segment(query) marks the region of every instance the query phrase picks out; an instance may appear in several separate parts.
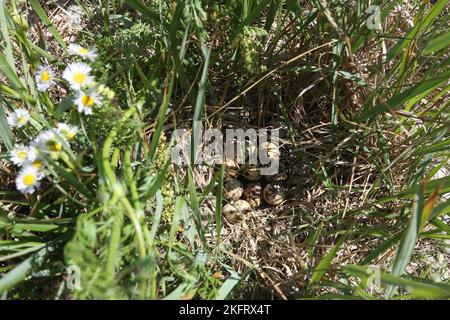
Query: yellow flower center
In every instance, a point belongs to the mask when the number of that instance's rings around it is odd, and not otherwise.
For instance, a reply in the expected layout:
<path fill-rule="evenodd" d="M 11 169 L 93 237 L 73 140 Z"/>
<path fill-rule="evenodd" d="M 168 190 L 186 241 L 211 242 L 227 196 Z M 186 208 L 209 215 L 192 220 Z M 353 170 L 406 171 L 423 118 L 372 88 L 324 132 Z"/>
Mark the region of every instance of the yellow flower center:
<path fill-rule="evenodd" d="M 73 139 L 75 135 L 75 133 L 67 129 L 64 129 L 60 131 L 62 135 L 63 135 L 69 140 Z"/>
<path fill-rule="evenodd" d="M 84 95 L 81 100 L 83 104 L 84 105 L 89 107 L 93 105 L 94 104 L 94 100 L 91 96 L 87 95 Z"/>
<path fill-rule="evenodd" d="M 26 158 L 27 156 L 27 152 L 24 150 L 20 150 L 19 152 L 18 150 L 17 157 L 22 160 Z"/>
<path fill-rule="evenodd" d="M 26 186 L 30 186 L 34 184 L 36 180 L 36 179 L 35 175 L 31 174 L 28 174 L 23 177 L 23 182 Z"/>
<path fill-rule="evenodd" d="M 49 140 L 47 143 L 48 146 L 51 151 L 57 152 L 61 150 L 62 148 L 62 144 L 57 141 L 53 140 Z"/>
<path fill-rule="evenodd" d="M 73 75 L 73 79 L 76 83 L 81 85 L 82 84 L 85 82 L 87 77 L 86 74 L 79 72 L 75 72 Z"/>
<path fill-rule="evenodd" d="M 41 74 L 41 80 L 45 82 L 48 82 L 50 79 L 50 75 L 48 71 L 43 71 Z"/>
<path fill-rule="evenodd" d="M 26 124 L 27 123 L 27 119 L 25 117 L 21 116 L 18 118 L 18 123 L 22 125 Z"/>
<path fill-rule="evenodd" d="M 40 160 L 35 160 L 32 164 L 32 166 L 38 169 L 42 168 L 43 164 L 44 163 Z"/>
<path fill-rule="evenodd" d="M 81 47 L 80 46 L 79 51 L 82 55 L 84 55 L 88 54 L 88 50 L 85 48 Z"/>

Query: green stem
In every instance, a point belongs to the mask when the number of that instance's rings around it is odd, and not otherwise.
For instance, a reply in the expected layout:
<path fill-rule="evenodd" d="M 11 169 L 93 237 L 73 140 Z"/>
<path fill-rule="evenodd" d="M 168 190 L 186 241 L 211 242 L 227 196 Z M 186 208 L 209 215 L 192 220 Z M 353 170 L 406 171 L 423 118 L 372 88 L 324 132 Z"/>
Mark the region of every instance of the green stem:
<path fill-rule="evenodd" d="M 136 182 L 133 171 L 131 167 L 131 151 L 132 149 L 130 144 L 125 150 L 124 161 L 125 168 L 128 182 L 128 186 L 130 187 L 131 197 L 132 195 L 133 204 L 136 210 L 139 211 L 141 210 L 137 188 Z"/>
<path fill-rule="evenodd" d="M 146 257 L 145 244 L 142 229 L 137 216 L 133 208 L 127 198 L 123 195 L 122 195 L 119 200 L 126 210 L 130 219 L 135 227 L 136 235 L 138 242 L 139 252 L 141 260 L 142 259 Z"/>
<path fill-rule="evenodd" d="M 115 215 L 112 232 L 111 234 L 108 251 L 108 255 L 106 269 L 107 278 L 112 282 L 114 278 L 114 272 L 116 264 L 119 246 L 120 240 L 122 221 L 122 215 L 118 210 Z M 117 195 L 114 195 L 112 199 L 111 198 L 111 203 L 115 203 L 117 200 Z"/>
<path fill-rule="evenodd" d="M 120 184 L 116 184 L 116 178 L 113 170 L 111 166 L 110 157 L 110 153 L 113 142 L 118 133 L 119 126 L 115 126 L 110 132 L 104 143 L 102 151 L 102 160 L 103 168 L 106 178 L 107 182 L 113 190 L 113 197 L 116 196 L 118 197 L 120 202 L 123 206 L 127 212 L 129 218 L 132 222 L 134 226 L 138 243 L 139 254 L 141 258 L 145 258 L 145 244 L 142 229 L 135 211 L 128 200 L 125 196 L 123 192 L 122 188 Z M 128 119 L 135 113 L 136 109 L 128 109 L 125 113 L 122 119 L 123 121 Z"/>
<path fill-rule="evenodd" d="M 113 171 L 111 167 L 110 158 L 110 153 L 113 142 L 118 133 L 119 126 L 116 126 L 111 130 L 104 143 L 102 151 L 102 162 L 104 171 L 107 179 L 111 186 L 115 183 L 116 179 Z M 126 120 L 132 116 L 135 112 L 137 110 L 133 108 L 126 111 L 124 115 L 122 120 Z"/>
<path fill-rule="evenodd" d="M 115 148 L 113 151 L 113 153 L 111 159 L 111 166 L 115 167 L 117 164 L 118 159 L 120 155 L 120 150 L 119 148 Z"/>

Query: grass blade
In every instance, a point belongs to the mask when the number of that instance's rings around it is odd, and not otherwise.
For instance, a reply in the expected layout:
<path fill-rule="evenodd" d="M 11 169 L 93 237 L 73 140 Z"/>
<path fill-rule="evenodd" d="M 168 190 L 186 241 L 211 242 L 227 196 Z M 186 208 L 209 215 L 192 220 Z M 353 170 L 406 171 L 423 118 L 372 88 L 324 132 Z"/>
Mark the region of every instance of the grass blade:
<path fill-rule="evenodd" d="M 7 122 L 7 118 L 4 109 L 1 105 L 2 105 L 2 97 L 0 93 L 0 138 L 3 142 L 9 151 L 13 148 L 14 142 L 13 135 L 11 130 Z"/>
<path fill-rule="evenodd" d="M 319 263 L 314 270 L 309 284 L 310 286 L 317 283 L 321 280 L 325 273 L 330 267 L 332 263 L 333 258 L 334 258 L 344 242 L 347 236 L 343 235 L 339 240 L 325 256 Z"/>
<path fill-rule="evenodd" d="M 46 14 L 44 10 L 37 0 L 30 0 L 30 4 L 34 10 L 41 20 L 45 27 L 49 28 L 48 29 L 61 46 L 65 49 L 67 47 L 65 42 L 62 37 L 58 31 L 54 26 Z"/>
<path fill-rule="evenodd" d="M 422 52 L 423 54 L 428 55 L 434 52 L 437 52 L 449 46 L 450 44 L 450 32 L 448 32 L 440 36 L 429 41 Z"/>
<path fill-rule="evenodd" d="M 419 234 L 421 222 L 421 218 L 424 207 L 424 187 L 422 183 L 415 197 L 414 205 L 408 228 L 404 234 L 400 243 L 393 265 L 391 273 L 392 275 L 397 277 L 402 275 L 404 271 L 410 260 L 410 258 L 416 244 Z M 387 289 L 386 298 L 391 299 L 394 293 L 395 287 L 391 285 Z"/>
<path fill-rule="evenodd" d="M 436 77 L 428 80 L 425 80 L 401 93 L 389 99 L 387 102 L 377 104 L 374 108 L 366 107 L 362 112 L 356 119 L 356 121 L 363 121 L 374 118 L 381 113 L 391 111 L 399 108 L 410 100 L 420 95 L 424 95 L 439 87 L 442 83 L 447 82 L 450 77 L 450 70 L 448 70 L 443 72 Z"/>

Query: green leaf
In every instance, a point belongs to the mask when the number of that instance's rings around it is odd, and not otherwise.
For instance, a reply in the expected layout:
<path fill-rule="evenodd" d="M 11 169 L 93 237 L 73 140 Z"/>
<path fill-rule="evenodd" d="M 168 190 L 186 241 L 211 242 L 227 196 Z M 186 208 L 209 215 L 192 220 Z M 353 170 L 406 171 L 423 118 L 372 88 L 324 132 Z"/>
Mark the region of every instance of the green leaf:
<path fill-rule="evenodd" d="M 137 10 L 156 22 L 158 22 L 160 19 L 159 15 L 150 8 L 142 3 L 141 1 L 137 0 L 125 0 L 125 3 L 132 8 Z"/>
<path fill-rule="evenodd" d="M 168 107 L 170 102 L 171 96 L 173 89 L 175 76 L 174 72 L 171 72 L 169 78 L 169 83 L 166 87 L 164 91 L 163 100 L 158 114 L 157 125 L 156 129 L 152 135 L 152 139 L 150 147 L 149 158 L 153 159 L 156 153 L 157 147 L 159 143 L 159 139 L 166 120 Z"/>
<path fill-rule="evenodd" d="M 392 286 L 399 286 L 404 288 L 410 292 L 412 297 L 430 299 L 448 299 L 450 296 L 450 285 L 442 283 L 435 283 L 431 281 L 423 279 L 407 279 L 391 275 L 381 271 L 379 271 L 379 278 L 382 283 L 386 283 Z M 342 268 L 348 274 L 361 278 L 361 279 L 373 276 L 373 271 L 369 271 L 367 268 L 357 265 L 347 265 Z"/>
<path fill-rule="evenodd" d="M 197 145 L 198 141 L 197 137 L 198 138 L 201 134 L 199 125 L 200 125 L 204 107 L 205 92 L 206 88 L 206 84 L 208 72 L 209 60 L 211 49 L 209 48 L 205 50 L 205 60 L 202 75 L 200 80 L 198 93 L 194 113 L 194 121 L 192 130 L 191 141 L 191 165 L 193 166 L 195 162 L 196 156 L 196 152 L 199 146 Z"/>
<path fill-rule="evenodd" d="M 349 80 L 353 81 L 360 86 L 365 87 L 371 88 L 371 85 L 365 81 L 361 78 L 349 72 L 341 70 L 337 71 L 336 73 L 339 75 Z"/>
<path fill-rule="evenodd" d="M 368 255 L 365 258 L 361 263 L 361 264 L 365 265 L 370 263 L 371 261 L 384 252 L 388 249 L 396 244 L 401 239 L 401 235 L 397 235 L 383 242 L 375 249 Z"/>
<path fill-rule="evenodd" d="M 14 144 L 14 140 L 12 132 L 7 122 L 7 118 L 2 105 L 1 107 L 2 98 L 0 94 L 0 138 L 4 143 L 7 149 L 10 150 L 12 149 Z"/>
<path fill-rule="evenodd" d="M 450 77 L 450 70 L 448 70 L 443 72 L 434 78 L 422 81 L 419 83 L 399 94 L 391 98 L 386 102 L 377 104 L 375 107 L 366 107 L 362 112 L 356 119 L 356 121 L 363 121 L 374 118 L 378 115 L 385 112 L 394 110 L 400 108 L 409 100 L 419 95 L 424 95 L 439 87 L 442 83 L 447 82 Z"/>
<path fill-rule="evenodd" d="M 164 181 L 166 177 L 170 164 L 170 159 L 168 159 L 164 165 L 165 166 L 161 169 L 160 169 L 158 173 L 154 179 L 149 179 L 147 183 L 139 188 L 141 190 L 142 194 L 141 198 L 143 199 L 147 199 L 154 196 L 160 188 L 161 185 Z"/>
<path fill-rule="evenodd" d="M 430 40 L 427 44 L 422 52 L 423 54 L 428 55 L 434 52 L 437 52 L 445 48 L 450 45 L 450 32 L 448 32 L 436 38 L 431 40 Z"/>
<path fill-rule="evenodd" d="M 23 89 L 24 88 L 23 84 L 20 79 L 16 73 L 10 66 L 8 62 L 8 60 L 4 54 L 0 53 L 0 71 L 6 76 L 14 90 L 19 91 Z"/>
<path fill-rule="evenodd" d="M 37 0 L 31 0 L 29 1 L 33 9 L 39 17 L 44 25 L 45 25 L 54 37 L 58 42 L 64 49 L 67 47 L 65 42 L 60 34 L 54 26 L 46 14 L 44 10 Z"/>
<path fill-rule="evenodd" d="M 196 289 L 193 287 L 195 287 L 195 283 L 193 280 L 189 280 L 181 284 L 174 290 L 165 297 L 164 296 L 163 300 L 180 300 L 193 299 L 191 298 L 195 295 Z"/>
<path fill-rule="evenodd" d="M 9 36 L 8 27 L 9 24 L 6 16 L 7 12 L 5 10 L 6 6 L 2 5 L 0 5 L 0 20 L 1 32 L 3 39 L 3 43 L 6 59 L 11 69 L 16 73 L 13 52 L 11 44 L 11 41 Z"/>
<path fill-rule="evenodd" d="M 400 53 L 402 49 L 403 49 L 418 37 L 422 32 L 422 31 L 427 30 L 428 27 L 441 12 L 446 6 L 449 0 L 441 0 L 434 5 L 430 12 L 423 17 L 420 22 L 415 25 L 405 36 L 401 41 L 388 52 L 387 57 L 388 60 L 392 60 L 396 55 Z"/>
<path fill-rule="evenodd" d="M 95 196 L 92 193 L 85 185 L 81 183 L 77 177 L 69 171 L 64 168 L 56 163 L 57 162 L 53 162 L 53 166 L 56 170 L 58 174 L 62 177 L 77 191 L 88 199 L 93 200 Z"/>
<path fill-rule="evenodd" d="M 229 295 L 232 291 L 234 287 L 238 284 L 241 279 L 241 278 L 235 271 L 230 268 L 227 268 L 227 271 L 230 272 L 230 276 L 222 285 L 219 289 L 215 298 L 217 300 L 225 300 Z"/>
<path fill-rule="evenodd" d="M 70 109 L 74 104 L 73 99 L 74 98 L 73 96 L 69 96 L 69 97 L 64 98 L 59 104 L 54 114 L 54 115 L 56 119 L 60 119 L 62 117 L 63 113 Z"/>
<path fill-rule="evenodd" d="M 29 275 L 33 272 L 38 271 L 46 262 L 46 258 L 48 254 L 56 250 L 58 244 L 57 242 L 53 242 L 40 250 L 18 265 L 13 269 L 4 275 L 0 279 L 0 295 L 22 281 Z"/>
<path fill-rule="evenodd" d="M 171 250 L 173 244 L 175 240 L 176 235 L 178 231 L 178 229 L 180 222 L 180 218 L 182 215 L 182 210 L 184 209 L 185 203 L 184 197 L 178 196 L 176 199 L 174 213 L 171 220 L 171 225 L 168 243 L 169 250 Z"/>
<path fill-rule="evenodd" d="M 419 235 L 421 223 L 421 218 L 425 203 L 424 196 L 424 187 L 422 183 L 416 195 L 408 229 L 406 231 L 403 235 L 394 261 L 391 273 L 394 276 L 401 276 L 403 273 L 410 260 L 410 258 L 415 246 Z M 386 294 L 386 298 L 390 298 L 393 296 L 395 288 L 394 286 L 388 286 Z"/>
<path fill-rule="evenodd" d="M 205 237 L 205 233 L 201 223 L 201 215 L 199 207 L 199 203 L 197 193 L 195 186 L 194 178 L 193 177 L 192 171 L 189 167 L 189 170 L 187 171 L 188 177 L 188 183 L 189 199 L 190 199 L 189 203 L 191 207 L 193 212 L 193 216 L 197 231 L 200 238 L 205 246 L 208 247 L 207 242 Z"/>
<path fill-rule="evenodd" d="M 444 194 L 450 192 L 450 176 L 449 176 L 429 181 L 427 181 L 424 191 L 426 195 L 430 194 L 432 192 L 437 188 L 440 187 L 439 194 Z M 411 195 L 417 193 L 418 191 L 421 187 L 423 183 L 420 183 L 405 190 L 399 193 L 398 196 L 403 197 L 407 195 Z"/>
<path fill-rule="evenodd" d="M 344 242 L 346 238 L 346 235 L 341 237 L 339 240 L 319 263 L 314 270 L 313 274 L 310 281 L 310 285 L 314 284 L 320 281 L 327 270 L 328 270 L 332 263 L 332 261 L 335 256 Z"/>
<path fill-rule="evenodd" d="M 418 155 L 425 154 L 434 153 L 444 151 L 449 151 L 450 149 L 450 138 L 445 140 L 444 140 L 434 144 L 428 147 L 421 148 L 414 152 L 414 154 Z"/>
<path fill-rule="evenodd" d="M 221 212 L 223 196 L 223 188 L 224 176 L 225 168 L 224 164 L 221 164 L 219 171 L 219 177 L 216 194 L 216 204 L 215 213 L 216 231 L 217 235 L 216 240 L 216 244 L 218 245 L 220 244 L 221 222 Z"/>
<path fill-rule="evenodd" d="M 67 224 L 72 222 L 72 219 L 63 220 L 55 221 L 42 220 L 28 219 L 9 219 L 5 217 L 0 216 L 0 230 L 4 230 L 4 231 L 14 235 L 15 234 L 19 235 L 25 231 L 46 232 L 59 232 L 63 231 L 67 229 Z"/>
<path fill-rule="evenodd" d="M 286 3 L 287 9 L 293 12 L 296 12 L 300 10 L 301 8 L 298 0 L 287 0 Z"/>
<path fill-rule="evenodd" d="M 450 235 L 450 226 L 443 222 L 442 220 L 436 218 L 432 220 L 431 221 L 430 223 L 439 229 L 445 232 L 449 235 Z M 450 210 L 447 210 L 447 214 L 448 212 Z M 449 208 L 448 206 L 447 209 Z"/>
<path fill-rule="evenodd" d="M 154 242 L 158 229 L 163 209 L 164 201 L 164 200 L 162 196 L 161 191 L 158 190 L 155 195 L 156 203 L 156 208 L 153 217 L 152 226 L 149 235 L 149 240 L 151 247 L 154 243 Z"/>
<path fill-rule="evenodd" d="M 251 22 L 257 17 L 261 17 L 261 13 L 264 9 L 265 6 L 272 0 L 262 0 L 253 7 L 251 11 L 244 19 L 242 23 L 242 27 L 245 26 L 250 25 Z"/>

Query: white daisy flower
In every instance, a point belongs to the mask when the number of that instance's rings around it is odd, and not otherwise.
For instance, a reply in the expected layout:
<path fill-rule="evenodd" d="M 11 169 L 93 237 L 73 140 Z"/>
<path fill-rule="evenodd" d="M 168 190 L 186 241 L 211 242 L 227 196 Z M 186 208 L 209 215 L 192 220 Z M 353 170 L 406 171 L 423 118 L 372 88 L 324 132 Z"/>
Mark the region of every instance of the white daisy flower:
<path fill-rule="evenodd" d="M 22 127 L 27 124 L 30 118 L 30 116 L 27 110 L 23 109 L 17 109 L 16 111 L 12 113 L 7 117 L 7 120 L 8 124 L 12 127 L 18 127 L 18 128 Z"/>
<path fill-rule="evenodd" d="M 102 102 L 100 97 L 95 91 L 91 90 L 90 92 L 79 91 L 77 96 L 74 100 L 74 102 L 77 106 L 78 112 L 88 115 L 92 114 L 94 105 L 98 105 Z"/>
<path fill-rule="evenodd" d="M 94 78 L 88 74 L 92 69 L 85 63 L 80 62 L 76 62 L 68 65 L 63 72 L 62 76 L 65 80 L 69 82 L 70 86 L 75 90 L 80 90 L 84 86 L 90 83 Z"/>
<path fill-rule="evenodd" d="M 41 150 L 44 152 L 48 153 L 52 159 L 57 159 L 61 151 L 63 146 L 63 142 L 61 138 L 52 130 L 47 130 L 41 133 L 40 133 L 38 137 L 36 138 L 35 142 L 38 146 L 39 150 Z"/>
<path fill-rule="evenodd" d="M 27 160 L 31 162 L 33 162 L 36 160 L 41 159 L 40 155 L 40 151 L 38 146 L 36 143 L 32 142 L 28 148 L 28 156 Z"/>
<path fill-rule="evenodd" d="M 40 133 L 37 139 L 37 142 L 40 147 L 44 150 L 55 151 L 61 151 L 62 149 L 62 144 L 60 138 L 55 133 L 53 130 L 47 130 L 41 133 Z"/>
<path fill-rule="evenodd" d="M 36 82 L 37 89 L 40 91 L 47 91 L 54 81 L 54 73 L 51 67 L 49 66 L 41 66 L 43 65 L 39 66 L 38 71 L 35 78 Z"/>
<path fill-rule="evenodd" d="M 38 169 L 32 166 L 27 166 L 23 168 L 19 174 L 16 179 L 16 185 L 17 189 L 23 193 L 28 194 L 32 193 L 39 187 L 40 183 L 40 181 L 43 177 L 41 173 L 39 173 Z"/>
<path fill-rule="evenodd" d="M 78 131 L 78 128 L 75 126 L 70 125 L 63 123 L 58 123 L 57 126 L 57 133 L 61 136 L 68 141 L 72 140 L 74 138 Z"/>
<path fill-rule="evenodd" d="M 24 163 L 28 161 L 33 161 L 36 157 L 35 151 L 28 147 L 21 144 L 15 147 L 11 152 L 11 160 L 14 164 L 18 165 L 22 165 Z"/>
<path fill-rule="evenodd" d="M 94 48 L 90 50 L 78 44 L 72 43 L 68 45 L 68 50 L 69 54 L 74 55 L 80 56 L 80 57 L 89 59 L 92 63 L 94 61 L 97 56 L 97 54 L 95 48 Z"/>
<path fill-rule="evenodd" d="M 38 158 L 33 161 L 26 161 L 28 162 L 24 163 L 24 167 L 27 166 L 31 166 L 35 168 L 39 171 L 43 169 L 45 165 L 44 160 Z"/>

